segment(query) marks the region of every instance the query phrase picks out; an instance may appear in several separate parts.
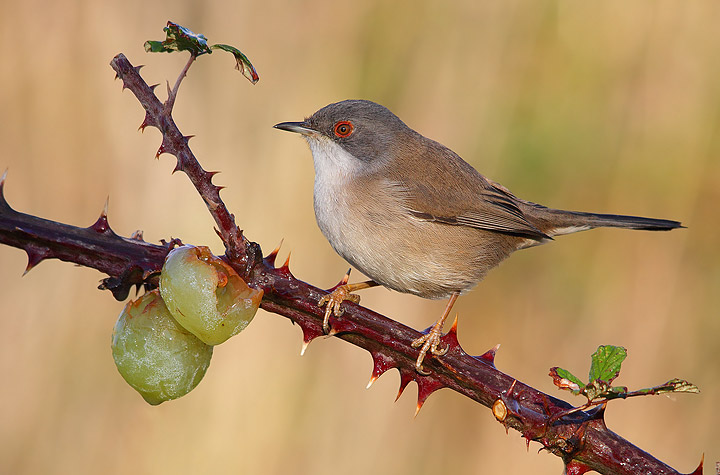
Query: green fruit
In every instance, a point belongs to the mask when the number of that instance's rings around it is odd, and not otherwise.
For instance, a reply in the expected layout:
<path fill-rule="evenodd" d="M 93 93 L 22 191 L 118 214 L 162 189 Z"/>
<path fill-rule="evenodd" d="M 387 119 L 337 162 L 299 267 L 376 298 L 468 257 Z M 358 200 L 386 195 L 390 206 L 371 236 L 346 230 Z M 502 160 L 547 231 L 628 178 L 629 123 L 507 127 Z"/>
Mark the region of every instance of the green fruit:
<path fill-rule="evenodd" d="M 207 247 L 182 246 L 171 251 L 166 258 L 160 278 L 160 291 L 168 309 L 177 322 L 208 345 L 217 345 L 243 330 L 253 318 L 259 306 L 264 292 L 250 288 L 230 266 L 219 258 L 213 255 Z"/>
<path fill-rule="evenodd" d="M 137 390 L 149 404 L 157 405 L 165 401 L 182 397 L 196 387 L 203 377 L 210 363 L 213 347 L 205 344 L 194 335 L 178 324 L 168 311 L 158 291 L 154 290 L 127 304 L 118 318 L 112 336 L 112 354 L 119 372 L 130 386 Z"/>

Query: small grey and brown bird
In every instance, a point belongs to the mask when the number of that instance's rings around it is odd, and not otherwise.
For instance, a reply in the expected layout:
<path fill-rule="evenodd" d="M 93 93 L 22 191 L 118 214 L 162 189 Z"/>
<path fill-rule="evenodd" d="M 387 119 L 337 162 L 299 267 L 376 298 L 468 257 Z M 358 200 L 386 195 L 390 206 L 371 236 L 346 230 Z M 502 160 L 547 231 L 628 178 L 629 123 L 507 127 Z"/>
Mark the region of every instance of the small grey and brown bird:
<path fill-rule="evenodd" d="M 319 227 L 337 253 L 372 280 L 360 283 L 342 285 L 319 301 L 320 306 L 327 304 L 323 327 L 328 332 L 330 314 L 340 315 L 342 300 L 359 301 L 359 297 L 349 292 L 377 285 L 431 299 L 449 298 L 445 311 L 429 332 L 413 342 L 413 347 L 421 347 L 415 368 L 421 372 L 423 359 L 428 351 L 441 356 L 446 350 L 438 348 L 444 322 L 458 296 L 474 287 L 490 270 L 515 251 L 548 242 L 555 236 L 601 227 L 662 231 L 682 227 L 678 221 L 640 217 L 557 210 L 517 198 L 504 187 L 486 178 L 450 149 L 416 132 L 385 107 L 366 100 L 347 100 L 326 106 L 301 122 L 282 122 L 273 127 L 301 134 L 308 142 L 314 161 L 314 210 Z"/>

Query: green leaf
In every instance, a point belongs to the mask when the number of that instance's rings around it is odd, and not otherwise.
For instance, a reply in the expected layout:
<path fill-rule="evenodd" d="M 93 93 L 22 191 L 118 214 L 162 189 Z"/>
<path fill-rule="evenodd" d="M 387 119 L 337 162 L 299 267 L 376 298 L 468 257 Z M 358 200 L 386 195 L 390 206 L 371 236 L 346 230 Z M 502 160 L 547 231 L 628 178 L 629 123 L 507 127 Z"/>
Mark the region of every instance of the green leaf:
<path fill-rule="evenodd" d="M 557 387 L 571 391 L 573 394 L 577 395 L 581 393 L 585 386 L 585 385 L 582 381 L 567 370 L 557 367 L 552 367 L 549 374 L 553 378 L 553 382 Z"/>
<path fill-rule="evenodd" d="M 215 44 L 210 47 L 212 49 L 219 49 L 231 53 L 235 57 L 236 63 L 236 69 L 238 70 L 253 84 L 258 83 L 259 77 L 255 69 L 247 57 L 239 50 L 233 46 L 222 44 Z"/>
<path fill-rule="evenodd" d="M 592 356 L 589 377 L 589 381 L 599 380 L 609 384 L 619 375 L 622 363 L 627 356 L 627 351 L 625 348 L 611 345 L 599 346 L 597 350 Z"/>
<path fill-rule="evenodd" d="M 211 49 L 207 44 L 207 38 L 201 34 L 197 34 L 186 28 L 178 24 L 168 21 L 167 26 L 162 30 L 166 32 L 166 38 L 163 42 L 157 41 L 146 41 L 144 45 L 146 52 L 164 52 L 189 51 L 192 55 L 197 56 L 207 53 L 211 53 Z"/>

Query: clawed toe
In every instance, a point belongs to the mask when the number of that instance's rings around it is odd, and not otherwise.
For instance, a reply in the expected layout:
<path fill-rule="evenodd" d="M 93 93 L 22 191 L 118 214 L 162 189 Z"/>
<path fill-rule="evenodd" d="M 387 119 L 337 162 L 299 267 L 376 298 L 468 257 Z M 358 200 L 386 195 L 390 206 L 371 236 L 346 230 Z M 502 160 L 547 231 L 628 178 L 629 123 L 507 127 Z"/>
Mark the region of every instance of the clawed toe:
<path fill-rule="evenodd" d="M 442 348 L 438 348 L 441 337 L 439 329 L 433 328 L 430 332 L 420 337 L 412 342 L 411 345 L 414 349 L 420 347 L 420 352 L 416 361 L 415 368 L 418 373 L 425 375 L 430 374 L 423 369 L 422 364 L 426 355 L 429 351 L 433 355 L 438 356 L 442 356 L 446 354 L 448 350 L 448 347 Z"/>
<path fill-rule="evenodd" d="M 350 293 L 351 291 L 347 285 L 340 285 L 330 293 L 323 296 L 319 299 L 318 304 L 319 307 L 326 306 L 323 322 L 323 329 L 324 333 L 328 334 L 330 329 L 329 320 L 331 314 L 337 317 L 341 316 L 344 312 L 344 309 L 341 305 L 343 301 L 350 301 L 357 304 L 360 300 L 360 296 Z"/>

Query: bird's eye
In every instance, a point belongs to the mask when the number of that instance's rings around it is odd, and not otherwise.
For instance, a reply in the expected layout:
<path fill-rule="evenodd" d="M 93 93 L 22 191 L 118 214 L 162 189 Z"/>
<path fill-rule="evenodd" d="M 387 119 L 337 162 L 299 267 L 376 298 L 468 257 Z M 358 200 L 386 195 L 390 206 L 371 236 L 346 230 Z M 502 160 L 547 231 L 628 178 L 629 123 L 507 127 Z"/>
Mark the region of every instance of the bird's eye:
<path fill-rule="evenodd" d="M 351 122 L 347 121 L 340 121 L 335 124 L 334 131 L 335 135 L 340 138 L 345 138 L 349 136 L 353 133 L 354 128 Z"/>

